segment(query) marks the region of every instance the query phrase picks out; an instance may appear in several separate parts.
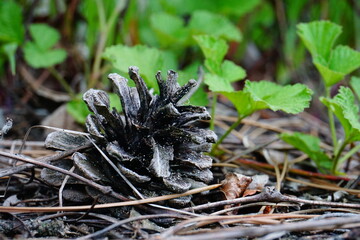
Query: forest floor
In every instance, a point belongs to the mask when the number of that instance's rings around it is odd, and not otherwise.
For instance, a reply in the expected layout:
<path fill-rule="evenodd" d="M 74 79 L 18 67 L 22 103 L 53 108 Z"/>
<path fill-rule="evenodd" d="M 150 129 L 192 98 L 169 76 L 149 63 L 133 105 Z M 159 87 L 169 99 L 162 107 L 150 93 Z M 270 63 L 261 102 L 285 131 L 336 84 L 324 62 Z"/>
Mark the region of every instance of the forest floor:
<path fill-rule="evenodd" d="M 86 151 L 89 145 L 60 153 L 44 147 L 44 141 L 35 140 L 44 138 L 50 130 L 33 131 L 28 135 L 15 140 L 7 137 L 0 141 L 0 192 L 3 196 L 0 200 L 0 235 L 2 239 L 44 238 L 111 239 L 251 239 L 358 239 L 360 235 L 360 163 L 358 154 L 345 163 L 344 170 L 345 174 L 339 176 L 320 174 L 306 156 L 279 140 L 278 133 L 296 131 L 309 132 L 323 138 L 323 149 L 332 149 L 326 142 L 331 142 L 327 124 L 306 113 L 294 116 L 261 111 L 244 120 L 239 128 L 233 131 L 220 147 L 222 154 L 213 158 L 213 167 L 214 181 L 206 187 L 191 190 L 183 194 L 167 195 L 139 200 L 130 197 L 130 201 L 121 201 L 112 197 L 106 197 L 108 186 L 102 185 L 94 192 L 94 182 L 74 183 L 78 176 L 71 166 L 61 166 L 63 177 L 57 185 L 49 184 L 49 180 L 44 180 L 45 169 L 58 170 L 56 162 L 61 159 L 67 158 L 77 151 Z M 215 120 L 217 134 L 222 134 L 236 119 L 234 110 L 220 104 Z M 169 199 L 182 197 L 193 193 L 192 205 L 179 208 L 174 208 L 167 204 Z M 70 118 L 65 117 L 66 126 L 74 126 Z M 13 132 L 20 132 L 18 124 L 13 126 Z M 54 174 L 49 179 L 58 179 Z M 75 130 L 82 130 L 79 126 Z"/>

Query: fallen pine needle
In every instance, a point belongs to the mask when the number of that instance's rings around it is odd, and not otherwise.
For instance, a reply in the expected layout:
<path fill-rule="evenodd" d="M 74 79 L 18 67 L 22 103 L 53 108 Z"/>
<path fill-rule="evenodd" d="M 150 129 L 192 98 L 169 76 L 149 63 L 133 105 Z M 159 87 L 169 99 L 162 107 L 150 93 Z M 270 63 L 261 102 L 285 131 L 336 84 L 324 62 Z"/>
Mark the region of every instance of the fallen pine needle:
<path fill-rule="evenodd" d="M 46 212 L 69 211 L 82 211 L 87 210 L 91 208 L 95 209 L 108 208 L 116 207 L 129 206 L 144 204 L 150 203 L 167 200 L 180 197 L 194 194 L 210 190 L 217 188 L 221 186 L 221 184 L 215 184 L 209 186 L 193 189 L 181 194 L 173 194 L 144 199 L 138 200 L 119 202 L 114 203 L 100 204 L 93 206 L 89 205 L 77 206 L 53 207 L 8 207 L 0 206 L 0 212 L 18 212 L 16 213 L 23 212 L 21 213 L 30 212 Z"/>

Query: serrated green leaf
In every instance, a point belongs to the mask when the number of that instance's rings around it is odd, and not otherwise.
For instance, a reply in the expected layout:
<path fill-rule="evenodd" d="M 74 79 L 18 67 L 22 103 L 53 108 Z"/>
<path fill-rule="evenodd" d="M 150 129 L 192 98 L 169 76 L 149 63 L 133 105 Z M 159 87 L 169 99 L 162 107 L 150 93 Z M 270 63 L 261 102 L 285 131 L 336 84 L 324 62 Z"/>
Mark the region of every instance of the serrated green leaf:
<path fill-rule="evenodd" d="M 39 48 L 38 45 L 32 42 L 26 42 L 26 43 L 23 49 L 24 51 L 24 56 L 27 63 L 31 66 L 35 68 L 44 68 L 52 66 L 60 63 L 64 61 L 67 55 L 66 51 L 62 49 L 44 50 Z"/>
<path fill-rule="evenodd" d="M 291 145 L 305 153 L 309 156 L 309 158 L 313 160 L 319 169 L 323 172 L 331 170 L 333 164 L 331 159 L 321 150 L 320 145 L 320 139 L 311 135 L 310 135 L 297 132 L 291 134 L 289 133 L 284 133 L 280 134 L 280 138 L 285 142 Z"/>
<path fill-rule="evenodd" d="M 232 82 L 243 79 L 246 77 L 246 73 L 244 69 L 233 62 L 228 60 L 226 60 L 222 63 L 221 68 L 222 72 L 221 75 L 223 78 L 230 82 Z"/>
<path fill-rule="evenodd" d="M 241 67 L 230 61 L 226 60 L 223 63 L 223 59 L 228 49 L 228 47 L 225 40 L 217 38 L 213 36 L 205 35 L 201 35 L 197 36 L 194 36 L 195 40 L 197 41 L 205 56 L 205 65 L 207 69 L 211 72 L 205 75 L 205 82 L 209 87 L 210 90 L 215 91 L 225 91 L 230 92 L 234 90 L 231 83 L 240 79 L 243 79 L 246 75 L 245 71 Z"/>
<path fill-rule="evenodd" d="M 55 29 L 45 24 L 31 24 L 29 29 L 30 31 L 31 36 L 34 42 L 38 47 L 39 49 L 43 50 L 47 50 L 51 48 L 59 41 L 60 37 L 60 36 L 59 32 Z"/>
<path fill-rule="evenodd" d="M 331 55 L 328 61 L 326 61 L 320 56 L 314 57 L 314 63 L 321 74 L 325 82 L 326 86 L 331 86 L 342 80 L 345 76 L 360 67 L 360 52 L 354 50 L 346 46 L 338 46 L 333 50 L 331 51 Z"/>
<path fill-rule="evenodd" d="M 4 44 L 2 47 L 2 48 L 6 55 L 10 63 L 10 66 L 12 74 L 14 75 L 15 73 L 16 64 L 15 59 L 15 54 L 18 47 L 18 44 L 13 42 L 13 43 Z"/>
<path fill-rule="evenodd" d="M 247 80 L 243 91 L 250 93 L 252 99 L 256 102 L 261 103 L 261 109 L 264 103 L 268 108 L 274 111 L 280 110 L 285 112 L 294 114 L 302 112 L 305 108 L 309 107 L 311 99 L 312 91 L 306 86 L 302 84 L 289 85 L 285 86 L 278 85 L 272 82 L 267 81 L 253 82 Z"/>
<path fill-rule="evenodd" d="M 179 45 L 182 46 L 186 43 L 189 37 L 189 30 L 184 26 L 184 22 L 182 18 L 162 12 L 151 15 L 150 20 L 151 26 L 156 34 L 157 34 L 157 38 L 161 46 L 168 47 L 179 48 Z"/>
<path fill-rule="evenodd" d="M 221 62 L 215 62 L 214 60 L 210 59 L 205 59 L 204 64 L 207 70 L 211 73 L 215 75 L 220 75 L 218 76 L 222 75 L 221 64 Z"/>
<path fill-rule="evenodd" d="M 353 76 L 352 78 L 351 76 L 350 85 L 352 89 L 356 95 L 359 101 L 360 101 L 360 78 L 355 76 Z"/>
<path fill-rule="evenodd" d="M 271 82 L 266 81 L 252 82 L 246 79 L 244 91 L 230 92 L 221 91 L 220 93 L 227 97 L 234 105 L 238 112 L 239 116 L 244 117 L 251 115 L 255 111 L 263 109 L 270 109 L 274 111 L 280 110 L 289 113 L 293 113 L 293 114 L 301 112 L 309 105 L 311 98 L 312 91 L 304 85 L 300 84 L 285 86 L 281 86 Z"/>
<path fill-rule="evenodd" d="M 240 30 L 228 19 L 224 16 L 209 12 L 207 11 L 199 10 L 194 12 L 193 13 L 189 23 L 189 27 L 192 31 L 194 35 L 206 34 L 216 36 L 231 41 L 235 41 L 240 42 L 242 37 Z"/>
<path fill-rule="evenodd" d="M 57 30 L 45 24 L 31 24 L 30 27 L 30 33 L 32 37 L 33 41 L 26 42 L 23 48 L 24 52 L 24 56 L 27 63 L 31 66 L 35 68 L 49 67 L 60 63 L 64 61 L 67 55 L 66 51 L 62 49 L 51 49 L 58 41 L 60 39 L 60 35 Z"/>
<path fill-rule="evenodd" d="M 226 92 L 230 92 L 234 91 L 234 89 L 229 81 L 218 75 L 217 74 L 207 73 L 206 75 L 205 73 L 204 81 L 208 86 L 211 91 L 218 92 L 224 91 Z"/>
<path fill-rule="evenodd" d="M 302 23 L 297 25 L 298 33 L 303 42 L 314 58 L 320 56 L 326 61 L 330 59 L 331 50 L 337 38 L 341 34 L 342 30 L 341 26 L 331 22 L 327 21 L 316 21 L 308 23 Z"/>
<path fill-rule="evenodd" d="M 324 81 L 326 86 L 330 87 L 331 86 L 342 80 L 345 76 L 345 74 L 340 72 L 335 72 L 337 71 L 331 70 L 328 66 L 327 68 L 328 63 L 320 56 L 318 56 L 313 59 L 313 62 L 316 67 L 320 73 Z"/>
<path fill-rule="evenodd" d="M 228 92 L 222 91 L 218 93 L 220 93 L 226 97 L 233 104 L 237 111 L 240 118 L 243 118 L 250 115 L 258 109 L 264 109 L 268 107 L 264 104 L 260 102 L 258 106 L 256 106 L 257 104 L 251 97 L 249 93 L 242 91 L 236 91 Z"/>
<path fill-rule="evenodd" d="M 104 58 L 112 63 L 113 67 L 120 71 L 123 76 L 127 76 L 128 68 L 131 66 L 137 66 L 141 70 L 140 74 L 150 88 L 158 89 L 157 83 L 155 77 L 156 71 L 162 70 L 164 58 L 162 54 L 158 49 L 152 48 L 147 47 L 142 45 L 138 45 L 133 47 L 130 47 L 122 45 L 117 45 L 106 48 L 102 56 Z"/>
<path fill-rule="evenodd" d="M 23 42 L 24 36 L 24 30 L 22 10 L 20 6 L 13 1 L 6 0 L 1 2 L 0 7 L 0 41 L 5 42 L 14 42 L 19 45 Z"/>
<path fill-rule="evenodd" d="M 205 35 L 197 35 L 199 36 L 194 36 L 194 38 L 197 42 L 201 49 L 205 57 L 207 62 L 204 63 L 206 64 L 208 69 L 213 73 L 215 73 L 219 74 L 222 61 L 226 54 L 228 50 L 228 47 L 225 40 L 217 38 L 213 36 Z"/>
<path fill-rule="evenodd" d="M 359 107 L 355 102 L 355 98 L 350 88 L 345 87 L 341 86 L 338 94 L 333 98 L 320 98 L 321 102 L 327 106 L 336 116 L 339 120 L 344 130 L 345 134 L 345 142 L 349 143 L 360 140 L 360 132 L 359 111 Z"/>
<path fill-rule="evenodd" d="M 354 50 L 347 46 L 340 46 L 342 45 L 338 46 L 331 52 L 331 56 L 329 62 L 329 68 L 335 71 L 343 73 L 346 75 L 350 73 L 360 67 L 360 52 Z"/>

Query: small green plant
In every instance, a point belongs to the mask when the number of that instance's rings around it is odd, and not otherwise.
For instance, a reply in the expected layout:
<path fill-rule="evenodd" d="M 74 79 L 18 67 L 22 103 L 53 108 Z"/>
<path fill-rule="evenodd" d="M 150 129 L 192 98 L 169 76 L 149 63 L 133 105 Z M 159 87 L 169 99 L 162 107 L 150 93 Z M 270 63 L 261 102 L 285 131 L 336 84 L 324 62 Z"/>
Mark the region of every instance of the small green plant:
<path fill-rule="evenodd" d="M 62 49 L 52 49 L 56 45 L 60 38 L 59 32 L 55 29 L 45 24 L 32 24 L 29 28 L 30 34 L 33 40 L 34 41 L 27 41 L 25 44 L 23 49 L 26 62 L 33 68 L 47 68 L 60 63 L 64 61 L 67 55 L 66 51 Z"/>
<path fill-rule="evenodd" d="M 298 34 L 313 57 L 313 62 L 322 77 L 325 87 L 325 97 L 320 97 L 320 101 L 327 107 L 333 146 L 333 153 L 331 158 L 325 155 L 319 146 L 320 141 L 311 136 L 306 136 L 303 134 L 282 134 L 281 136 L 284 141 L 303 151 L 313 160 L 321 171 L 326 172 L 330 171 L 336 175 L 339 165 L 360 149 L 359 145 L 351 149 L 347 154 L 343 155 L 346 146 L 360 140 L 360 133 L 359 110 L 356 104 L 354 95 L 350 88 L 346 87 L 341 87 L 337 95 L 332 98 L 330 95 L 331 88 L 336 84 L 342 80 L 349 74 L 360 67 L 360 53 L 347 46 L 338 45 L 340 46 L 333 47 L 342 30 L 340 25 L 327 21 L 317 21 L 315 22 L 298 24 Z M 344 139 L 337 139 L 334 115 L 337 117 L 344 130 Z M 351 84 L 354 90 L 358 91 L 359 87 L 358 79 L 353 77 Z M 314 145 L 311 147 L 308 146 L 309 138 Z"/>
<path fill-rule="evenodd" d="M 70 96 L 74 97 L 75 93 L 70 86 L 57 71 L 53 66 L 64 61 L 68 53 L 64 49 L 54 48 L 60 39 L 60 35 L 57 30 L 45 24 L 31 24 L 29 28 L 31 37 L 34 40 L 26 42 L 23 48 L 25 60 L 31 67 L 36 68 L 47 68 L 59 82 L 67 92 Z"/>
<path fill-rule="evenodd" d="M 204 64 L 207 70 L 204 81 L 205 83 L 213 93 L 212 106 L 212 110 L 211 114 L 212 118 L 210 125 L 210 129 L 214 129 L 214 119 L 216 107 L 218 92 L 222 91 L 226 91 L 230 92 L 234 91 L 234 89 L 231 84 L 231 83 L 245 78 L 246 74 L 245 70 L 233 62 L 228 60 L 223 60 L 228 50 L 228 46 L 225 40 L 219 38 L 214 36 L 206 35 L 199 35 L 194 37 L 201 49 L 205 57 Z"/>
<path fill-rule="evenodd" d="M 263 109 L 270 109 L 274 111 L 280 110 L 289 113 L 294 114 L 302 112 L 305 108 L 309 106 L 312 92 L 309 88 L 302 84 L 283 86 L 267 81 L 253 82 L 246 80 L 244 89 L 240 91 L 235 91 L 231 84 L 233 82 L 244 78 L 246 75 L 245 71 L 239 66 L 232 62 L 227 60 L 223 60 L 228 48 L 225 41 L 212 36 L 203 35 L 195 37 L 201 48 L 205 56 L 205 65 L 208 72 L 205 76 L 205 82 L 213 92 L 214 102 L 212 111 L 214 112 L 217 94 L 221 94 L 228 98 L 234 105 L 238 113 L 238 119 L 221 137 L 213 147 L 213 153 L 219 145 L 230 133 L 234 129 L 238 126 L 243 119 L 249 116 L 256 111 Z"/>
<path fill-rule="evenodd" d="M 281 111 L 292 114 L 296 114 L 301 112 L 310 105 L 312 91 L 306 86 L 302 84 L 289 85 L 283 86 L 267 81 L 253 82 L 246 80 L 244 89 L 240 91 L 236 91 L 228 92 L 224 91 L 218 92 L 227 97 L 234 105 L 238 113 L 238 119 L 224 134 L 213 147 L 213 151 L 223 141 L 228 134 L 240 124 L 242 120 L 258 110 L 265 109 L 270 109 L 274 111 Z"/>

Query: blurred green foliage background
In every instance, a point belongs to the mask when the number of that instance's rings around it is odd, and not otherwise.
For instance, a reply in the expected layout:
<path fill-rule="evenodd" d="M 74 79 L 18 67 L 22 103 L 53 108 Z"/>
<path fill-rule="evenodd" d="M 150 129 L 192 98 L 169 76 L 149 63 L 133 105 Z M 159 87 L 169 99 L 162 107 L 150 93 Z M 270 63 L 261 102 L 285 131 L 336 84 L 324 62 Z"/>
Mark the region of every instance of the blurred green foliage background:
<path fill-rule="evenodd" d="M 316 20 L 329 20 L 344 27 L 337 44 L 344 44 L 356 49 L 360 49 L 360 2 L 353 0 L 255 0 L 249 1 L 243 0 L 99 0 L 3 0 L 0 7 L 0 103 L 3 114 L 19 113 L 32 116 L 33 124 L 65 102 L 71 101 L 72 105 L 69 110 L 80 123 L 86 112 L 81 102 L 81 95 L 86 89 L 96 87 L 111 91 L 111 87 L 106 77 L 108 72 L 117 72 L 126 76 L 128 66 L 137 65 L 140 69 L 142 76 L 150 87 L 156 88 L 154 76 L 159 69 L 165 74 L 168 69 L 173 69 L 179 72 L 179 82 L 183 83 L 192 78 L 196 79 L 199 66 L 204 65 L 204 56 L 195 38 L 199 35 L 209 35 L 227 42 L 225 59 L 246 70 L 246 78 L 252 81 L 267 80 L 282 84 L 302 82 L 322 93 L 319 75 L 310 61 L 310 57 L 296 33 L 296 25 L 301 22 L 308 22 Z M 194 104 L 207 105 L 207 88 L 202 86 L 192 100 Z M 231 83 L 236 90 L 243 86 L 233 78 Z"/>

